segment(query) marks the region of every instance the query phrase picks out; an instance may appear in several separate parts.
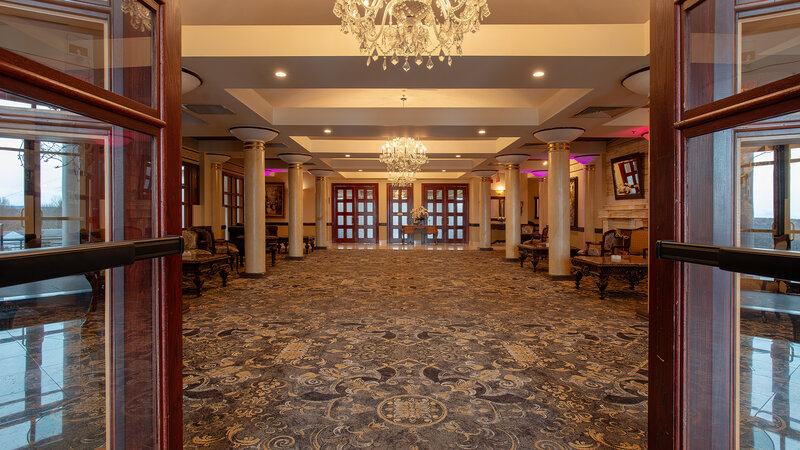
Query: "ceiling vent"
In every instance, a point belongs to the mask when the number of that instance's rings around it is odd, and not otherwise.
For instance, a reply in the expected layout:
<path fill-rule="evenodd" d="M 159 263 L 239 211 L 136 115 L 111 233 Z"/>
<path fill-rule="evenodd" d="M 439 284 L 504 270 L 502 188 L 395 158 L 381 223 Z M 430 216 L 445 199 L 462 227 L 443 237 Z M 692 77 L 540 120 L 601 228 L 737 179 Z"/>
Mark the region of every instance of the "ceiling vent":
<path fill-rule="evenodd" d="M 573 116 L 571 118 L 588 118 L 609 119 L 618 116 L 632 108 L 629 106 L 590 106 L 581 111 Z"/>
<path fill-rule="evenodd" d="M 182 106 L 186 107 L 185 108 L 197 114 L 206 115 L 233 115 L 234 113 L 228 109 L 221 105 L 207 105 L 191 104 L 187 104 Z"/>

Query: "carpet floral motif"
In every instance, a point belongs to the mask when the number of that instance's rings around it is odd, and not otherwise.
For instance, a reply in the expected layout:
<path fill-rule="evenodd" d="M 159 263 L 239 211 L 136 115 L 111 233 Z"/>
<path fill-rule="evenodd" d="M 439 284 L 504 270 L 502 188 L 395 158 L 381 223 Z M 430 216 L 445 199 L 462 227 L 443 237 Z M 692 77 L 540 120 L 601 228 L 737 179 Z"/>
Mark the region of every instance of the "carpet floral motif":
<path fill-rule="evenodd" d="M 646 446 L 647 398 L 647 323 L 635 316 L 634 308 L 646 300 L 646 286 L 630 292 L 623 282 L 609 286 L 607 299 L 601 301 L 589 282 L 578 291 L 571 282 L 553 282 L 544 274 L 503 261 L 500 252 L 450 251 L 331 250 L 314 252 L 303 261 L 281 261 L 261 280 L 234 279 L 227 288 L 213 288 L 198 298 L 187 298 L 184 319 L 184 447 L 189 448 L 292 448 L 493 449 L 642 448 Z"/>

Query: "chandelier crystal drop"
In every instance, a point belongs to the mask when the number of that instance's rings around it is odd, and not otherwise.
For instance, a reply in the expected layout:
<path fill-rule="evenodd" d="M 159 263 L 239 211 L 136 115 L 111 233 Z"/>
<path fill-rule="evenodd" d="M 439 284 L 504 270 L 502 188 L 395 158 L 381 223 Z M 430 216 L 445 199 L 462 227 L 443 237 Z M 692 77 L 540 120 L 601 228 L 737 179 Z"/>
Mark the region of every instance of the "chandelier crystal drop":
<path fill-rule="evenodd" d="M 478 32 L 481 22 L 491 14 L 486 0 L 336 0 L 333 11 L 336 17 L 342 21 L 341 29 L 346 34 L 353 34 L 359 43 L 361 52 L 367 55 L 367 64 L 380 58 L 384 58 L 383 69 L 387 68 L 387 59 L 394 65 L 404 58 L 403 70 L 410 71 L 412 62 L 420 67 L 426 59 L 425 68 L 433 69 L 435 57 L 442 63 L 447 58 L 448 66 L 452 64 L 451 54 L 462 55 L 462 45 L 465 34 Z"/>

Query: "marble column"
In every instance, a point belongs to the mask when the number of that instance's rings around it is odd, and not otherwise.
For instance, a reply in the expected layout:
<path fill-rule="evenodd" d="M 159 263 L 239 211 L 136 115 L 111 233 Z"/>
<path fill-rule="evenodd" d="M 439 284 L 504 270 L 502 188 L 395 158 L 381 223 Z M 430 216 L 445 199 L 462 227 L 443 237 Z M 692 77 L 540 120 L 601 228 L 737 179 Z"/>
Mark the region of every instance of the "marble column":
<path fill-rule="evenodd" d="M 570 231 L 569 178 L 570 172 L 569 143 L 585 131 L 579 128 L 555 128 L 534 133 L 535 137 L 548 143 L 548 216 L 549 234 L 548 245 L 549 249 L 548 256 L 549 273 L 552 279 L 565 279 L 571 277 L 570 250 Z"/>
<path fill-rule="evenodd" d="M 327 190 L 327 178 L 334 173 L 332 170 L 320 169 L 313 169 L 308 172 L 315 176 L 315 225 L 316 229 L 315 238 L 315 249 L 323 250 L 327 248 L 327 233 L 326 226 L 327 221 L 326 214 L 327 210 L 326 206 Z"/>
<path fill-rule="evenodd" d="M 520 164 L 528 159 L 530 155 L 524 154 L 510 154 L 496 156 L 497 160 L 506 166 L 505 179 L 506 184 L 505 213 L 506 261 L 518 261 L 519 257 L 518 250 L 518 246 L 521 240 L 521 225 L 520 221 L 521 211 L 520 176 Z"/>
<path fill-rule="evenodd" d="M 237 127 L 229 129 L 231 133 L 244 142 L 245 176 L 244 182 L 245 186 L 244 210 L 245 216 L 245 272 L 242 277 L 259 278 L 264 276 L 266 269 L 265 202 L 265 148 L 264 143 L 273 139 L 278 135 L 278 131 L 267 128 L 251 127 Z"/>
<path fill-rule="evenodd" d="M 476 170 L 471 173 L 476 177 L 480 177 L 479 186 L 479 191 L 480 195 L 479 200 L 480 222 L 480 242 L 478 250 L 483 251 L 492 251 L 491 242 L 491 177 L 497 172 L 492 170 Z"/>
<path fill-rule="evenodd" d="M 299 154 L 281 154 L 277 156 L 289 165 L 288 170 L 288 230 L 289 246 L 287 259 L 292 260 L 302 260 L 304 252 L 303 235 L 303 164 L 311 159 L 311 155 Z"/>
<path fill-rule="evenodd" d="M 210 204 L 205 206 L 210 209 L 210 214 L 212 230 L 215 239 L 224 239 L 224 234 L 221 227 L 224 223 L 224 209 L 222 199 L 223 194 L 222 179 L 222 164 L 230 159 L 228 155 L 214 154 L 205 154 L 205 160 L 209 165 L 209 177 L 205 180 L 209 184 L 211 196 L 210 197 Z"/>
<path fill-rule="evenodd" d="M 583 224 L 584 227 L 583 242 L 595 242 L 595 226 L 596 206 L 595 208 L 596 166 L 593 164 L 588 164 L 584 166 L 585 183 L 584 181 L 584 211 Z"/>

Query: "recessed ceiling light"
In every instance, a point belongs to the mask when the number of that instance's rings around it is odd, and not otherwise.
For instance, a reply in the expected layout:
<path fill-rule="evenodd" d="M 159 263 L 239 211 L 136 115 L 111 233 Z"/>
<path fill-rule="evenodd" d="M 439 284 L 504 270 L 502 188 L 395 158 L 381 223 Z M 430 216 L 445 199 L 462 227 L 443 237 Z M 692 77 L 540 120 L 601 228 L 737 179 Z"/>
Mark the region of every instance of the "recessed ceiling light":
<path fill-rule="evenodd" d="M 486 134 L 486 130 L 482 129 L 477 132 L 482 135 L 485 134 Z"/>
<path fill-rule="evenodd" d="M 442 169 L 442 172 L 446 172 L 446 169 Z"/>
<path fill-rule="evenodd" d="M 547 165 L 548 163 L 549 162 L 545 161 L 544 160 L 543 165 Z"/>
<path fill-rule="evenodd" d="M 363 172 L 363 169 L 358 169 L 358 172 Z"/>
<path fill-rule="evenodd" d="M 330 129 L 324 129 L 324 133 L 329 134 L 333 133 L 332 132 L 332 130 Z"/>
<path fill-rule="evenodd" d="M 454 156 L 457 158 L 461 158 L 461 156 L 462 155 L 458 154 Z"/>
<path fill-rule="evenodd" d="M 281 78 L 283 78 L 287 76 L 287 74 L 285 72 L 281 71 L 277 71 L 276 73 L 275 71 L 275 76 Z"/>
<path fill-rule="evenodd" d="M 533 72 L 532 76 L 537 78 L 542 77 L 546 74 L 542 71 L 536 71 L 534 72 Z"/>
<path fill-rule="evenodd" d="M 348 158 L 352 155 L 349 154 L 345 154 L 345 157 Z"/>

